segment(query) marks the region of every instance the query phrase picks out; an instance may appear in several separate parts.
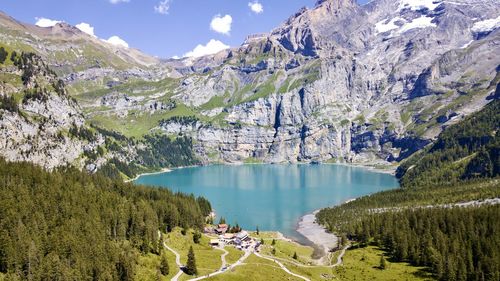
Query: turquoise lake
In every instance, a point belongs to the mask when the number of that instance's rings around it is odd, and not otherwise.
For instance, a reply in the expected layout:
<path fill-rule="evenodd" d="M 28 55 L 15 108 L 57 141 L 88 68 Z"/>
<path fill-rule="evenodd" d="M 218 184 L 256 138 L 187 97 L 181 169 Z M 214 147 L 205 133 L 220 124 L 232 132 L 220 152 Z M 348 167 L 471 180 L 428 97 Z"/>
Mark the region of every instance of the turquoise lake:
<path fill-rule="evenodd" d="M 245 229 L 253 230 L 258 226 L 260 230 L 270 230 L 279 231 L 288 236 L 302 241 L 301 236 L 295 230 L 298 222 L 302 216 L 321 208 L 339 204 L 347 200 L 381 191 L 399 187 L 397 179 L 391 175 L 372 171 L 362 168 L 340 165 L 325 165 L 217 165 L 176 169 L 170 172 L 158 174 L 141 176 L 134 183 L 155 186 L 165 187 L 172 190 L 206 197 L 211 203 L 218 216 L 224 217 L 229 224 L 237 223 Z"/>

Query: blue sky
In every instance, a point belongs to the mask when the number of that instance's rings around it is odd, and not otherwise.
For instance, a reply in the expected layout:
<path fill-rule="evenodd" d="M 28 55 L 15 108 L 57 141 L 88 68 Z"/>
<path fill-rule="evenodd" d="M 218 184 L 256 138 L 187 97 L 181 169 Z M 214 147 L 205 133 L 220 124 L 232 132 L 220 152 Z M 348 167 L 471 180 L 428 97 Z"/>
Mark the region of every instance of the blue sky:
<path fill-rule="evenodd" d="M 239 46 L 248 34 L 267 32 L 280 24 L 303 6 L 312 7 L 317 0 L 157 0 L 7 0 L 2 0 L 1 10 L 21 21 L 35 24 L 41 18 L 66 22 L 73 25 L 85 23 L 94 28 L 93 32 L 97 37 L 105 39 L 115 36 L 127 42 L 129 46 L 140 49 L 149 54 L 165 58 L 176 56 L 182 56 L 193 50 L 198 45 L 202 45 L 192 55 L 208 52 L 228 46 Z M 116 37 L 111 41 L 116 43 Z M 202 47 L 211 42 L 207 47 Z"/>

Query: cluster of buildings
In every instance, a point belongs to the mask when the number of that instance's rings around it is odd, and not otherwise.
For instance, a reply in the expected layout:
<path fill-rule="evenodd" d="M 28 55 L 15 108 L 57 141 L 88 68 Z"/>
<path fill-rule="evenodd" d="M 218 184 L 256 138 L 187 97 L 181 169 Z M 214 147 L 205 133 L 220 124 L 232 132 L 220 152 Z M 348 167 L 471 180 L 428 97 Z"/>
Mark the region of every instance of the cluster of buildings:
<path fill-rule="evenodd" d="M 243 230 L 237 233 L 228 233 L 228 224 L 220 224 L 215 227 L 205 227 L 205 233 L 213 234 L 217 234 L 218 238 L 210 240 L 210 244 L 215 247 L 223 247 L 226 245 L 234 245 L 238 249 L 242 250 L 247 249 L 254 244 L 255 241 L 250 237 L 249 238 L 248 232 Z"/>

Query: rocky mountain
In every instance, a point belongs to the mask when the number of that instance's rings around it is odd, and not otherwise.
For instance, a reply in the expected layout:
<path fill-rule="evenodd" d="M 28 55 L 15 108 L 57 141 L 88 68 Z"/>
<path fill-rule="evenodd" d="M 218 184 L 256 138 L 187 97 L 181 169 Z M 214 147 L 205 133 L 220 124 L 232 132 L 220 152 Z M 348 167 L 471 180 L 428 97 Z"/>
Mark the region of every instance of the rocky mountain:
<path fill-rule="evenodd" d="M 206 126 L 202 123 L 186 129 L 199 142 L 197 148 L 201 155 L 216 155 L 220 160 L 234 162 L 255 158 L 268 162 L 323 161 L 338 159 L 357 162 L 390 161 L 402 159 L 429 142 L 446 126 L 481 108 L 488 102 L 498 83 L 500 4 L 496 1 L 392 1 L 376 0 L 361 6 L 350 0 L 318 1 L 314 9 L 302 9 L 268 35 L 250 39 L 241 47 L 190 63 L 194 73 L 183 80 L 174 97 L 193 107 L 211 109 L 200 113 L 203 117 L 220 113 L 230 126 Z M 180 133 L 178 124 L 163 123 L 162 128 L 169 133 Z"/>
<path fill-rule="evenodd" d="M 85 126 L 85 119 L 76 101 L 68 96 L 63 83 L 38 55 L 25 53 L 21 54 L 13 52 L 7 61 L 2 63 L 1 73 L 3 80 L 0 86 L 0 155 L 10 161 L 27 161 L 35 163 L 50 169 L 69 163 L 82 167 L 83 165 L 81 156 L 86 152 L 93 151 L 96 147 L 104 142 L 103 138 L 92 135 L 92 137 L 86 137 L 81 133 L 88 130 Z"/>
<path fill-rule="evenodd" d="M 4 15 L 0 15 L 0 36 L 2 44 L 36 52 L 63 78 L 69 93 L 82 108 L 87 124 L 119 133 L 131 140 L 141 140 L 153 135 L 192 138 L 192 151 L 204 162 L 312 162 L 339 161 L 386 165 L 407 157 L 430 142 L 447 126 L 480 109 L 493 99 L 497 100 L 500 64 L 500 2 L 492 0 L 375 0 L 360 6 L 354 0 L 325 0 L 317 2 L 314 8 L 301 10 L 268 34 L 250 35 L 242 45 L 211 56 L 159 61 L 135 50 L 112 47 L 65 24 L 60 24 L 50 28 L 41 28 L 19 23 Z"/>

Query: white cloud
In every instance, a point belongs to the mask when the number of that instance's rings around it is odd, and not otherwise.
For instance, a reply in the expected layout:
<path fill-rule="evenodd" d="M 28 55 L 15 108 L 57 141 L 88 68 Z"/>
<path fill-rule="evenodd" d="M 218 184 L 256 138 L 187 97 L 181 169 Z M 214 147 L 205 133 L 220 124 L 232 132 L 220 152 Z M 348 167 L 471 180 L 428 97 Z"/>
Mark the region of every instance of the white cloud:
<path fill-rule="evenodd" d="M 128 48 L 129 47 L 128 43 L 119 37 L 117 36 L 113 36 L 106 40 L 102 40 L 116 46 Z"/>
<path fill-rule="evenodd" d="M 168 14 L 170 7 L 170 0 L 164 0 L 160 2 L 159 2 L 157 6 L 154 7 L 155 12 L 165 15 Z"/>
<path fill-rule="evenodd" d="M 263 13 L 264 12 L 263 5 L 257 0 L 253 2 L 249 2 L 248 5 L 253 12 L 257 14 Z"/>
<path fill-rule="evenodd" d="M 38 21 L 34 24 L 40 27 L 52 27 L 56 25 L 57 23 L 61 23 L 63 21 L 49 19 L 41 17 L 42 18 L 37 18 L 39 17 L 35 18 Z"/>
<path fill-rule="evenodd" d="M 191 51 L 185 54 L 184 53 L 184 57 L 201 57 L 203 56 L 217 53 L 221 51 L 229 48 L 230 46 L 226 45 L 220 41 L 218 40 L 211 39 L 206 45 L 198 45 Z"/>
<path fill-rule="evenodd" d="M 83 32 L 88 34 L 94 37 L 96 37 L 94 33 L 94 27 L 87 23 L 82 22 L 82 23 L 76 25 L 75 27 L 82 31 Z"/>
<path fill-rule="evenodd" d="M 125 3 L 130 2 L 130 0 L 109 0 L 110 3 L 114 4 Z"/>
<path fill-rule="evenodd" d="M 232 21 L 232 17 L 230 15 L 220 16 L 222 15 L 218 15 L 214 16 L 211 22 L 210 27 L 213 31 L 227 35 L 229 35 L 229 34 L 231 30 Z"/>

